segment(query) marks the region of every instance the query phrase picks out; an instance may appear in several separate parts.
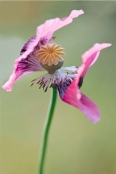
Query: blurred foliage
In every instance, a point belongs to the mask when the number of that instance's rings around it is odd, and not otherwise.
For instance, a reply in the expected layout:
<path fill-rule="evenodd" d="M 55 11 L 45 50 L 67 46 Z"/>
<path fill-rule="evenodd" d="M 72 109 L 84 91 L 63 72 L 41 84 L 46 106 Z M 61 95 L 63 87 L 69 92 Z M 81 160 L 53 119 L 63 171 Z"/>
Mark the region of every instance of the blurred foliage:
<path fill-rule="evenodd" d="M 68 15 L 72 9 L 83 9 L 85 14 L 74 20 L 73 23 L 55 32 L 54 36 L 57 36 L 56 42 L 61 44 L 65 49 L 66 54 L 64 66 L 81 65 L 81 55 L 95 43 L 97 42 L 101 43 L 106 42 L 113 43 L 112 47 L 102 51 L 98 60 L 89 70 L 84 80 L 83 86 L 81 90 L 83 92 L 98 104 L 101 114 L 101 120 L 98 124 L 93 124 L 77 109 L 64 103 L 59 99 L 58 99 L 53 121 L 51 127 L 45 167 L 45 174 L 112 174 L 116 174 L 116 119 L 116 83 L 115 79 L 116 63 L 115 53 L 116 47 L 116 2 L 88 2 L 84 1 L 60 2 L 40 2 L 34 1 L 36 2 L 0 2 L 0 85 L 2 85 L 8 78 L 12 71 L 14 61 L 19 55 L 20 50 L 23 45 L 31 36 L 35 35 L 36 27 L 48 19 L 58 17 L 62 18 Z M 12 92 L 8 93 L 0 89 L 1 103 L 1 160 L 1 174 L 36 174 L 38 166 L 38 156 L 42 130 L 51 94 L 51 88 L 45 93 L 41 90 L 38 89 L 38 84 L 30 88 L 30 81 L 44 74 L 36 72 L 25 76 L 18 81 L 16 83 Z"/>

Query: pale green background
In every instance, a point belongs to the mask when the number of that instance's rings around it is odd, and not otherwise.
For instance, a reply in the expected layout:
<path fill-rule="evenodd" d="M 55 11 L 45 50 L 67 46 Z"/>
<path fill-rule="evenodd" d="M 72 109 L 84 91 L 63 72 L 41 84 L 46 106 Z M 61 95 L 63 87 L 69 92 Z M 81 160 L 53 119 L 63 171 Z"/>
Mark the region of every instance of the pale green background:
<path fill-rule="evenodd" d="M 83 9 L 85 14 L 74 20 L 73 23 L 61 29 L 54 33 L 54 36 L 58 36 L 55 41 L 65 48 L 66 55 L 64 66 L 81 65 L 81 55 L 95 43 L 97 42 L 101 43 L 106 42 L 113 43 L 112 47 L 102 51 L 97 62 L 90 68 L 85 78 L 81 91 L 95 101 L 99 107 L 101 115 L 101 121 L 96 124 L 92 124 L 78 109 L 64 103 L 58 98 L 57 105 L 51 127 L 47 152 L 45 167 L 45 174 L 116 174 L 116 82 L 115 78 L 116 74 L 116 2 L 78 2 L 0 2 L 0 83 L 1 87 L 5 83 L 12 71 L 14 60 L 19 57 L 19 53 L 23 45 L 29 38 L 35 34 L 36 27 L 48 19 L 58 17 L 62 18 L 68 15 L 74 9 Z M 12 93 L 8 93 L 0 89 L 1 99 L 1 118 L 0 122 L 1 126 L 1 174 L 37 174 L 38 164 L 38 159 L 42 130 L 51 94 L 51 88 L 45 94 L 43 90 L 39 90 L 37 84 L 30 88 L 30 81 L 40 76 L 45 73 L 36 73 L 28 74 L 15 83 Z"/>

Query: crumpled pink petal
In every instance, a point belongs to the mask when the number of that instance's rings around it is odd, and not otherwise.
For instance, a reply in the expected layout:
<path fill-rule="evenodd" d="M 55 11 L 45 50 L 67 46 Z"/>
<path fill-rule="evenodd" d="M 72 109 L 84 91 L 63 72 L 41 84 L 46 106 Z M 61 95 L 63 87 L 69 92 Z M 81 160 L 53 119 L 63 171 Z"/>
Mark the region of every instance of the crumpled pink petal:
<path fill-rule="evenodd" d="M 27 51 L 21 55 L 18 59 L 15 60 L 14 64 L 14 68 L 13 72 L 10 77 L 8 81 L 2 86 L 3 89 L 7 91 L 7 92 L 12 91 L 13 86 L 16 81 L 24 75 L 35 71 L 40 71 L 44 70 L 38 62 L 38 60 L 34 57 L 33 56 L 29 62 L 30 62 L 29 64 L 25 57 L 27 56 L 30 50 L 29 50 Z M 24 62 L 25 62 L 25 64 L 21 63 Z"/>
<path fill-rule="evenodd" d="M 43 24 L 38 27 L 37 28 L 36 35 L 39 41 L 41 38 L 46 43 L 50 40 L 54 32 L 59 29 L 69 24 L 73 21 L 73 18 L 76 18 L 81 15 L 85 13 L 84 12 L 83 10 L 72 10 L 72 11 L 69 16 L 66 17 L 61 19 L 59 18 L 52 19 L 48 20 Z"/>
<path fill-rule="evenodd" d="M 100 120 L 100 114 L 97 106 L 94 102 L 84 95 L 85 94 L 80 93 L 79 87 L 78 86 L 80 78 L 83 78 L 87 71 L 90 66 L 94 64 L 97 59 L 99 54 L 101 50 L 110 46 L 112 45 L 110 44 L 105 43 L 101 44 L 96 44 L 90 49 L 82 55 L 82 64 L 78 69 L 77 73 L 77 77 L 75 78 L 67 89 L 65 95 L 62 97 L 60 96 L 63 101 L 80 109 L 87 117 L 90 120 L 94 123 Z"/>
<path fill-rule="evenodd" d="M 112 45 L 109 43 L 105 43 L 101 44 L 97 43 L 96 44 L 82 55 L 82 63 L 85 64 L 85 67 L 82 75 L 80 76 L 83 76 L 83 78 L 86 73 L 89 67 L 93 65 L 96 61 L 99 55 L 101 50 L 110 46 Z"/>
<path fill-rule="evenodd" d="M 9 79 L 2 87 L 4 90 L 8 91 L 12 91 L 13 86 L 15 82 L 16 81 L 24 75 L 31 72 L 44 70 L 39 63 L 36 58 L 34 52 L 37 49 L 39 49 L 39 45 L 42 44 L 47 44 L 51 38 L 53 33 L 57 30 L 71 23 L 73 19 L 84 13 L 82 10 L 73 10 L 68 17 L 61 19 L 57 18 L 48 20 L 43 24 L 38 27 L 37 26 L 36 36 L 35 36 L 26 43 L 23 48 L 26 48 L 26 50 L 21 49 L 21 54 L 19 58 L 15 60 L 13 73 L 12 74 Z"/>

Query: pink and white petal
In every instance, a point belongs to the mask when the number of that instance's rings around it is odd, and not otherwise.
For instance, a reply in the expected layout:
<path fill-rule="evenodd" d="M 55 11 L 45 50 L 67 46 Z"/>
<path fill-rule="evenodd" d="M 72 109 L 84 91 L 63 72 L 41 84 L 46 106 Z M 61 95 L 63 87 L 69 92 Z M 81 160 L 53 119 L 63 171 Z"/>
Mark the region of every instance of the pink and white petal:
<path fill-rule="evenodd" d="M 78 85 L 80 80 L 80 78 L 84 78 L 85 75 L 88 69 L 97 59 L 100 53 L 100 49 L 101 50 L 110 46 L 111 46 L 111 44 L 107 44 L 103 43 L 104 44 L 96 44 L 89 50 L 85 52 L 82 56 L 82 64 L 77 70 L 77 77 L 75 79 L 76 84 Z"/>
<path fill-rule="evenodd" d="M 75 18 L 83 14 L 84 13 L 83 10 L 72 10 L 72 11 L 69 16 L 61 19 L 59 18 L 52 19 L 45 21 L 45 23 L 40 25 L 39 27 L 38 25 L 36 32 L 36 36 L 34 36 L 30 39 L 29 40 L 23 47 L 21 51 L 21 54 L 29 49 L 33 48 L 31 47 L 35 47 L 38 46 L 38 48 L 41 44 L 44 45 L 48 43 L 52 37 L 53 33 L 57 30 L 69 24 L 73 21 L 73 18 Z"/>
<path fill-rule="evenodd" d="M 14 65 L 14 69 L 12 74 L 9 79 L 2 87 L 4 90 L 8 91 L 12 91 L 13 86 L 16 81 L 24 75 L 32 72 L 38 71 L 42 71 L 44 70 L 41 65 L 40 65 L 38 61 L 33 54 L 28 55 L 29 51 L 30 53 L 30 48 L 29 50 L 25 52 L 16 60 L 15 59 Z"/>
<path fill-rule="evenodd" d="M 82 63 L 85 64 L 85 70 L 83 72 L 83 77 L 85 75 L 89 67 L 93 65 L 96 61 L 99 55 L 101 50 L 111 46 L 111 44 L 109 43 L 101 43 L 103 44 L 96 43 L 95 46 L 94 44 L 92 48 L 91 48 L 82 55 Z"/>
<path fill-rule="evenodd" d="M 59 18 L 52 19 L 48 20 L 43 24 L 38 27 L 37 28 L 36 35 L 39 41 L 41 38 L 46 42 L 44 43 L 48 43 L 48 42 L 51 38 L 54 32 L 59 29 L 69 24 L 73 21 L 73 18 L 75 18 L 83 14 L 84 14 L 83 10 L 73 10 L 70 14 L 70 15 L 66 17 L 61 19 Z"/>
<path fill-rule="evenodd" d="M 83 14 L 84 13 L 83 10 L 73 10 L 68 17 L 62 18 L 64 19 L 57 18 L 48 20 L 43 24 L 37 27 L 36 34 L 36 36 L 34 36 L 30 39 L 29 40 L 24 46 L 25 47 L 23 47 L 25 55 L 24 56 L 26 59 L 27 55 L 28 55 L 33 52 L 36 47 L 39 49 L 39 44 L 43 44 L 44 45 L 48 43 L 51 38 L 53 33 L 57 30 L 69 24 L 73 21 L 73 18 L 75 18 Z M 27 53 L 25 53 L 26 50 Z M 27 51 L 28 49 L 28 53 Z M 22 53 L 21 54 L 22 56 Z"/>
<path fill-rule="evenodd" d="M 10 92 L 8 91 L 12 91 L 12 90 L 14 83 L 24 75 L 32 72 L 39 71 L 44 71 L 45 69 L 40 65 L 38 60 L 37 59 L 35 55 L 38 48 L 39 47 L 37 37 L 35 36 L 33 36 L 23 47 L 20 53 L 20 57 L 19 58 L 15 60 L 14 64 L 14 68 L 12 73 L 9 79 L 2 87 L 5 91 Z"/>
<path fill-rule="evenodd" d="M 94 123 L 100 120 L 100 115 L 99 110 L 96 104 L 90 99 L 83 94 L 81 94 L 79 89 L 81 86 L 82 80 L 88 69 L 97 59 L 101 50 L 110 46 L 111 46 L 111 44 L 107 44 L 103 43 L 105 44 L 95 44 L 89 51 L 85 52 L 82 56 L 82 64 L 77 70 L 77 75 L 75 79 L 72 82 L 67 88 L 64 93 L 61 93 L 59 92 L 61 99 L 65 102 L 81 110 L 87 117 L 90 120 Z"/>

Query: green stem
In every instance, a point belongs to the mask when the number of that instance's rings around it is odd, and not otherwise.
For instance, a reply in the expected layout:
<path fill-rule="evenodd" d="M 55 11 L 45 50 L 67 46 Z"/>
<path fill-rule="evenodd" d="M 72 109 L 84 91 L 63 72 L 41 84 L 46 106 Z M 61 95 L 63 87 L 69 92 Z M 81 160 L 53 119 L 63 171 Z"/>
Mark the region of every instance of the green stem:
<path fill-rule="evenodd" d="M 39 174 L 43 174 L 44 163 L 45 161 L 45 157 L 47 146 L 47 144 L 49 132 L 50 127 L 53 116 L 56 103 L 57 95 L 57 88 L 53 88 L 52 98 L 51 101 L 48 112 L 47 117 L 45 121 L 43 132 L 42 139 L 41 149 L 40 156 L 40 161 Z"/>

